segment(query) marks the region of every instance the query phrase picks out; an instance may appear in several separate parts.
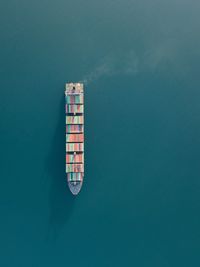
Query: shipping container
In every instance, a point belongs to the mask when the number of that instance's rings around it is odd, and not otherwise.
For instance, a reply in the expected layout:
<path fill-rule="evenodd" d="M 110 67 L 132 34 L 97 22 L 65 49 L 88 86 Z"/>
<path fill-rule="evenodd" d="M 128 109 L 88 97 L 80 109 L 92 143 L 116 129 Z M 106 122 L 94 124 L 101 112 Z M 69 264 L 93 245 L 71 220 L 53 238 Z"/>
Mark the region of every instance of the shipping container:
<path fill-rule="evenodd" d="M 83 163 L 84 161 L 83 153 L 81 153 L 83 152 L 79 153 L 73 152 L 75 153 L 67 153 L 66 156 L 66 163 Z"/>
<path fill-rule="evenodd" d="M 75 182 L 79 181 L 77 182 L 82 182 L 84 174 L 83 173 L 79 173 L 78 172 L 74 173 L 67 173 L 67 174 L 68 181 L 72 182 L 71 181 Z"/>
<path fill-rule="evenodd" d="M 74 152 L 79 151 L 84 151 L 84 143 L 66 143 L 66 152 L 73 152 L 76 151 Z"/>
<path fill-rule="evenodd" d="M 67 174 L 69 172 L 84 172 L 84 165 L 80 163 L 75 164 L 71 163 L 67 164 L 66 165 L 66 170 Z"/>
<path fill-rule="evenodd" d="M 66 136 L 66 142 L 84 142 L 84 134 L 82 133 L 67 133 Z"/>
<path fill-rule="evenodd" d="M 74 95 L 70 94 L 72 95 L 67 95 L 66 98 L 66 103 L 69 104 L 83 104 L 83 95 L 82 94 L 78 95 L 80 94 L 76 95 Z"/>
<path fill-rule="evenodd" d="M 73 116 L 69 115 L 71 116 L 66 116 L 66 124 L 83 124 L 84 123 L 84 119 L 83 115 L 79 115 L 75 116 L 76 115 Z"/>
<path fill-rule="evenodd" d="M 83 113 L 83 107 L 85 107 L 81 104 L 76 104 L 72 105 L 70 104 L 66 104 L 66 113 Z"/>
<path fill-rule="evenodd" d="M 66 127 L 66 133 L 83 133 L 84 129 L 84 128 L 83 124 L 67 124 Z"/>

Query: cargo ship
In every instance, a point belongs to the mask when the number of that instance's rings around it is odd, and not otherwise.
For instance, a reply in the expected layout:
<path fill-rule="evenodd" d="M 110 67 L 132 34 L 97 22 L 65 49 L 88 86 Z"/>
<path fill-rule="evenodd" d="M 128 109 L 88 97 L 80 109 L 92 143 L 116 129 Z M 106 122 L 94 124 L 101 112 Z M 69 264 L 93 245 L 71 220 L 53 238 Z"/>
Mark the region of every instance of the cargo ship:
<path fill-rule="evenodd" d="M 84 174 L 84 89 L 82 83 L 67 83 L 65 89 L 65 102 L 66 124 L 66 167 L 67 179 L 68 185 L 70 190 L 73 195 L 77 195 L 80 191 L 82 186 Z"/>

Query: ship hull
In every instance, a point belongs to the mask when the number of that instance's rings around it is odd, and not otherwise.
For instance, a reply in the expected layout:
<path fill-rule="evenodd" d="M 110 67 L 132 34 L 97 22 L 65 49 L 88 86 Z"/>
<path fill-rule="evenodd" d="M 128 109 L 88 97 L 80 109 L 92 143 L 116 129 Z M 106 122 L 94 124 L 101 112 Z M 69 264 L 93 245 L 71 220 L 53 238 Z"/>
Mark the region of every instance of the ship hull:
<path fill-rule="evenodd" d="M 68 185 L 70 190 L 73 195 L 77 195 L 80 191 L 81 190 L 83 181 L 74 182 L 68 181 Z"/>
<path fill-rule="evenodd" d="M 68 186 L 70 190 L 73 195 L 77 195 L 80 191 L 82 187 L 84 174 L 84 99 L 83 84 L 79 83 L 67 83 L 65 91 L 65 99 L 66 121 L 66 170 L 67 176 Z"/>

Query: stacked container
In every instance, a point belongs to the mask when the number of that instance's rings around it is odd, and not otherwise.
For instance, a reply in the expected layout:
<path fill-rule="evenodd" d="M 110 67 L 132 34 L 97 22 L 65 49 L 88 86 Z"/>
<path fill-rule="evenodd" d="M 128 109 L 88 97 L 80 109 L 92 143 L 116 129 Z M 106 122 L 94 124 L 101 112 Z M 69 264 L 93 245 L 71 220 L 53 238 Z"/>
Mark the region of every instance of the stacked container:
<path fill-rule="evenodd" d="M 66 108 L 65 106 L 66 116 L 66 167 L 67 179 L 70 190 L 74 195 L 78 194 L 82 186 L 84 173 L 84 97 L 83 84 L 79 83 L 67 83 L 65 91 L 65 102 Z"/>

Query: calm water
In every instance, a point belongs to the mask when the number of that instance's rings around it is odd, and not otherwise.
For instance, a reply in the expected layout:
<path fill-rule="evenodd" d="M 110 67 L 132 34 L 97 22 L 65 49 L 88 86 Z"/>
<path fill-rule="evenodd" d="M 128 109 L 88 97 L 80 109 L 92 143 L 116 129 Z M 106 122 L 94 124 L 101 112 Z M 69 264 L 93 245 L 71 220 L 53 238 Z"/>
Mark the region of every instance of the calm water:
<path fill-rule="evenodd" d="M 79 1 L 47 1 L 3 0 L 1 4 L 0 31 L 0 206 L 0 267 L 64 267 L 68 266 L 99 267 L 121 266 L 154 267 L 200 266 L 199 246 L 200 242 L 200 109 L 200 85 L 199 70 L 200 66 L 199 1 L 174 0 L 164 1 L 153 0 L 129 1 Z M 71 81 L 85 81 L 85 119 L 86 149 L 85 153 L 86 167 L 84 185 L 80 194 L 75 199 L 70 193 L 65 182 L 65 142 L 64 83 Z"/>

